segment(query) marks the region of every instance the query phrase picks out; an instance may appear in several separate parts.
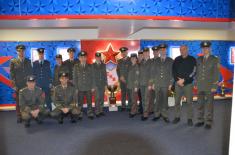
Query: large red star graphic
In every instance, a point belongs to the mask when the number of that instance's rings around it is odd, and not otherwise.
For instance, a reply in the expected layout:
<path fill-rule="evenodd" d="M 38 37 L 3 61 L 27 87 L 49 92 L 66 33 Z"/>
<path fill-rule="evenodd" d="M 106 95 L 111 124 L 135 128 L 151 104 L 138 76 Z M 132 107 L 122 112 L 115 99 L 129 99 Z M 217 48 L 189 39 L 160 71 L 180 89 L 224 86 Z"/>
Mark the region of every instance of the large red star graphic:
<path fill-rule="evenodd" d="M 105 58 L 104 61 L 105 65 L 106 64 L 110 62 L 115 63 L 113 64 L 117 64 L 116 56 L 120 53 L 116 51 L 115 52 L 111 43 L 109 43 L 105 50 L 97 51 L 101 53 L 102 53 Z"/>

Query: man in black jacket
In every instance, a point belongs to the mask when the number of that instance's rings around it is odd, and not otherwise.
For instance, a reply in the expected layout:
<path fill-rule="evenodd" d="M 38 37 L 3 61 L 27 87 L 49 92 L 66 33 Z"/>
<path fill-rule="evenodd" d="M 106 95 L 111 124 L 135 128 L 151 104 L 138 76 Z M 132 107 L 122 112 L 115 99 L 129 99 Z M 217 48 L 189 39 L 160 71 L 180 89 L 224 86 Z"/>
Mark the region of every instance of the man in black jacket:
<path fill-rule="evenodd" d="M 181 106 L 180 104 L 183 94 L 186 98 L 187 103 L 188 107 L 187 109 L 188 125 L 191 126 L 193 125 L 192 117 L 193 119 L 193 113 L 192 102 L 193 96 L 192 92 L 193 88 L 193 84 L 194 77 L 196 74 L 196 59 L 188 54 L 188 48 L 186 45 L 182 45 L 181 47 L 180 45 L 180 51 L 181 55 L 175 58 L 173 65 L 173 70 L 172 70 L 175 82 L 175 93 L 176 91 L 175 100 L 175 118 L 173 121 L 174 124 L 177 124 L 180 120 L 180 111 Z"/>

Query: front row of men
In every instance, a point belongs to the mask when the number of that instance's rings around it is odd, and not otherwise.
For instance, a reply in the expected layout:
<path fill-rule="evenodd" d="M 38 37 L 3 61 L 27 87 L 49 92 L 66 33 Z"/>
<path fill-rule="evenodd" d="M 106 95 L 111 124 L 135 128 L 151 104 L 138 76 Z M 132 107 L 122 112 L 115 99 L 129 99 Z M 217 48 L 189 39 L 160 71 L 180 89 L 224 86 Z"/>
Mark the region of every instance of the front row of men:
<path fill-rule="evenodd" d="M 142 107 L 142 121 L 148 120 L 149 114 L 154 113 L 153 121 L 157 121 L 162 117 L 165 122 L 169 123 L 168 112 L 168 95 L 170 90 L 175 86 L 175 118 L 173 121 L 174 125 L 180 121 L 180 105 L 182 96 L 186 96 L 187 108 L 188 125 L 193 126 L 193 110 L 192 105 L 193 91 L 193 81 L 198 90 L 198 101 L 199 105 L 198 112 L 198 121 L 195 126 L 202 126 L 206 123 L 205 128 L 211 128 L 213 117 L 213 94 L 216 90 L 217 84 L 219 77 L 219 59 L 211 54 L 211 42 L 205 41 L 201 45 L 203 55 L 196 59 L 188 54 L 188 47 L 183 44 L 180 48 L 181 55 L 174 60 L 166 56 L 167 45 L 161 44 L 152 48 L 154 53 L 154 58 L 150 60 L 149 48 L 145 48 L 137 54 L 131 54 L 131 58 L 126 55 L 128 50 L 125 46 L 120 49 L 123 58 L 118 61 L 117 72 L 119 78 L 122 98 L 122 111 L 126 110 L 126 98 L 128 95 L 128 107 L 130 111 L 129 117 L 134 117 L 139 111 L 139 107 Z M 19 93 L 20 112 L 27 128 L 29 125 L 29 120 L 34 117 L 38 124 L 42 122 L 43 116 L 50 115 L 55 118 L 61 123 L 63 123 L 63 117 L 69 115 L 73 123 L 82 118 L 83 112 L 82 107 L 85 96 L 88 105 L 87 114 L 90 119 L 94 118 L 92 103 L 92 93 L 94 93 L 96 106 L 95 113 L 97 117 L 104 115 L 103 108 L 105 87 L 107 86 L 107 81 L 105 65 L 101 62 L 101 53 L 96 53 L 96 62 L 92 65 L 86 64 L 86 52 L 81 52 L 79 56 L 79 62 L 75 63 L 73 60 L 66 63 L 74 64 L 70 68 L 66 68 L 65 61 L 63 64 L 61 55 L 56 55 L 57 64 L 55 68 L 54 79 L 56 85 L 52 99 L 56 107 L 51 113 L 43 105 L 47 94 L 41 93 L 46 91 L 36 86 L 38 77 L 32 76 L 28 73 L 27 83 L 27 87 L 22 89 L 17 89 Z M 24 74 L 17 70 L 17 67 L 11 65 L 13 81 L 17 85 L 17 75 Z M 208 112 L 204 119 L 205 107 Z M 140 105 L 136 105 L 139 97 Z"/>

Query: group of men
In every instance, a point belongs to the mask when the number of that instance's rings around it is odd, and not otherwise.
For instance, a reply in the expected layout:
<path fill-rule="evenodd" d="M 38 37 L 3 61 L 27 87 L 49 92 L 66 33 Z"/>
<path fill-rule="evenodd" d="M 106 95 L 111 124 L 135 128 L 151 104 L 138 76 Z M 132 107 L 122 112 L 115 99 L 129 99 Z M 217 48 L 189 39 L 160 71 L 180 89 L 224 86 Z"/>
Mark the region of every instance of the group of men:
<path fill-rule="evenodd" d="M 203 126 L 205 123 L 205 128 L 211 128 L 213 120 L 213 94 L 216 90 L 219 77 L 219 59 L 211 54 L 211 42 L 204 40 L 201 44 L 203 55 L 196 59 L 188 54 L 188 48 L 185 44 L 180 47 L 180 51 L 181 55 L 174 60 L 167 56 L 167 44 L 162 44 L 152 47 L 154 58 L 150 59 L 150 49 L 146 47 L 138 52 L 138 54 L 132 54 L 128 58 L 128 48 L 124 47 L 119 48 L 122 58 L 118 60 L 117 69 L 121 91 L 121 111 L 128 110 L 130 119 L 140 112 L 142 115 L 141 120 L 146 121 L 151 113 L 155 116 L 151 120 L 156 121 L 162 118 L 165 122 L 169 123 L 168 112 L 168 94 L 174 87 L 175 93 L 175 117 L 172 123 L 176 124 L 180 121 L 181 103 L 182 96 L 186 96 L 188 123 L 189 127 L 193 125 L 193 110 L 192 106 L 193 92 L 193 87 L 196 86 L 198 90 L 198 101 L 199 105 L 198 112 L 198 121 L 195 126 Z M 72 124 L 83 117 L 83 107 L 84 97 L 86 97 L 87 107 L 87 116 L 91 119 L 105 115 L 103 110 L 104 100 L 104 95 L 107 85 L 106 65 L 102 62 L 101 53 L 95 53 L 95 61 L 92 65 L 87 63 L 87 54 L 84 50 L 79 53 L 78 59 L 74 59 L 75 48 L 68 48 L 69 59 L 63 62 L 62 55 L 58 54 L 55 56 L 56 60 L 56 65 L 52 76 L 50 66 L 50 62 L 44 59 L 45 48 L 38 48 L 39 59 L 31 64 L 31 61 L 24 56 L 25 46 L 19 44 L 16 48 L 19 57 L 12 60 L 10 66 L 11 77 L 14 88 L 16 92 L 16 102 L 17 122 L 25 121 L 25 127 L 29 127 L 32 119 L 36 120 L 40 124 L 47 115 L 57 119 L 61 125 L 64 117 L 70 116 Z M 95 110 L 92 106 L 92 96 L 95 95 Z M 51 102 L 53 102 L 56 107 L 52 110 Z M 205 108 L 206 110 L 206 115 L 204 118 Z M 128 104 L 125 103 L 128 98 Z"/>

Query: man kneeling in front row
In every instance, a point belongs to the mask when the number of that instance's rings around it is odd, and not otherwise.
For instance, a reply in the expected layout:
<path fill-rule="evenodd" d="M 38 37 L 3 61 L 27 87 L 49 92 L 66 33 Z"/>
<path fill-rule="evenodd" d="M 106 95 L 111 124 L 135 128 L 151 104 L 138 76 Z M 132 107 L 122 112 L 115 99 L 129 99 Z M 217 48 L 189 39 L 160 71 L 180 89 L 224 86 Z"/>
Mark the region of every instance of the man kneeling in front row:
<path fill-rule="evenodd" d="M 68 84 L 68 73 L 62 72 L 61 72 L 59 76 L 59 79 L 61 84 L 55 87 L 54 93 L 53 97 L 54 103 L 56 107 L 51 113 L 51 117 L 52 117 L 58 120 L 59 124 L 63 124 L 63 118 L 66 116 L 70 116 L 71 118 L 71 123 L 75 123 L 79 116 L 81 111 L 82 110 L 77 107 L 76 108 L 77 102 L 77 93 L 74 87 L 73 86 Z"/>
<path fill-rule="evenodd" d="M 25 126 L 26 128 L 30 127 L 30 123 L 31 119 L 33 119 L 39 124 L 41 124 L 44 117 L 48 115 L 49 113 L 44 106 L 44 102 L 45 98 L 43 94 L 43 92 L 40 87 L 35 86 L 35 76 L 31 75 L 27 77 L 27 87 L 24 88 L 20 90 L 19 96 L 19 100 L 20 108 L 22 116 L 22 120 L 25 122 Z"/>

